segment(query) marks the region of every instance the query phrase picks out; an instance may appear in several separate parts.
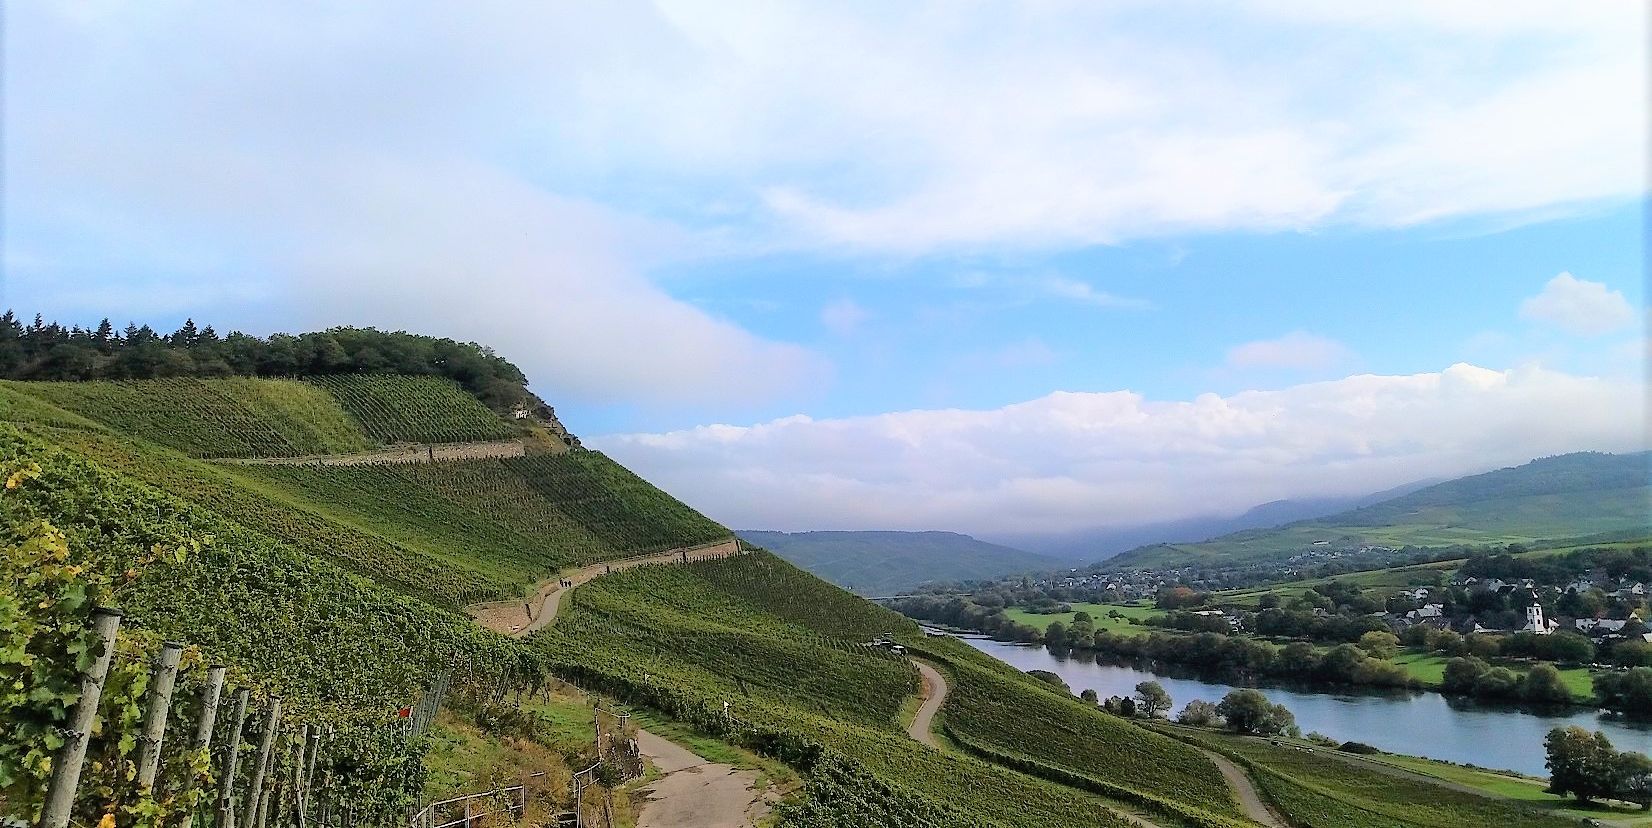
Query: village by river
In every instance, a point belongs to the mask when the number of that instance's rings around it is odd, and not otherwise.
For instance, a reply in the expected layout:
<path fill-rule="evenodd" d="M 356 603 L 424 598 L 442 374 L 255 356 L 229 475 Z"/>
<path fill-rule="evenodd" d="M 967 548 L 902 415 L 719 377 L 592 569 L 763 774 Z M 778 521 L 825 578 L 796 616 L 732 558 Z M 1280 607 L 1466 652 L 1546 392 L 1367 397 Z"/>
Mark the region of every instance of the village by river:
<path fill-rule="evenodd" d="M 1433 692 L 1315 692 L 1266 686 L 1257 688 L 1272 701 L 1289 707 L 1303 733 L 1317 731 L 1341 741 L 1361 742 L 1389 751 L 1546 777 L 1544 738 L 1553 727 L 1575 725 L 1605 732 L 1617 749 L 1652 754 L 1652 723 L 1635 722 L 1583 708 L 1546 711 L 1452 699 Z M 1139 682 L 1157 680 L 1173 697 L 1176 711 L 1192 700 L 1218 701 L 1236 686 L 1194 677 L 1164 675 L 1079 652 L 1059 656 L 1040 646 L 1013 644 L 972 636 L 963 636 L 968 644 L 1021 670 L 1045 670 L 1059 675 L 1076 693 L 1092 688 L 1101 698 L 1132 695 Z"/>

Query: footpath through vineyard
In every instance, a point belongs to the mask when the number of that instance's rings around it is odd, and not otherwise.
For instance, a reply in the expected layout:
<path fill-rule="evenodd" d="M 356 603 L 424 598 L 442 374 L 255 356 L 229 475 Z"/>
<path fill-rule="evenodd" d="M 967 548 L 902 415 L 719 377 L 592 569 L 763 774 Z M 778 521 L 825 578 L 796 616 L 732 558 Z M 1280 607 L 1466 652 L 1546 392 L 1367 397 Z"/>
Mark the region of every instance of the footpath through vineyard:
<path fill-rule="evenodd" d="M 713 543 L 617 559 L 565 570 L 537 584 L 532 597 L 479 604 L 468 607 L 467 612 L 485 627 L 505 635 L 522 638 L 549 625 L 556 616 L 563 593 L 607 573 L 650 564 L 670 564 L 702 559 L 727 557 L 739 554 L 737 541 L 731 538 Z"/>
<path fill-rule="evenodd" d="M 638 749 L 662 774 L 642 790 L 647 798 L 638 818 L 637 828 L 743 828 L 750 826 L 769 811 L 769 803 L 757 789 L 758 773 L 704 760 L 685 748 L 648 731 L 638 729 Z M 563 593 L 606 574 L 648 564 L 666 564 L 739 555 L 738 542 L 732 538 L 714 543 L 597 563 L 564 571 L 538 585 L 531 599 L 475 605 L 466 609 L 482 626 L 518 639 L 547 626 L 555 619 Z"/>
<path fill-rule="evenodd" d="M 345 454 L 311 455 L 292 457 L 223 458 L 220 462 L 242 465 L 303 465 L 350 466 L 389 463 L 416 463 L 510 458 L 523 457 L 526 453 L 526 442 L 521 439 L 432 444 L 405 444 L 377 450 Z"/>

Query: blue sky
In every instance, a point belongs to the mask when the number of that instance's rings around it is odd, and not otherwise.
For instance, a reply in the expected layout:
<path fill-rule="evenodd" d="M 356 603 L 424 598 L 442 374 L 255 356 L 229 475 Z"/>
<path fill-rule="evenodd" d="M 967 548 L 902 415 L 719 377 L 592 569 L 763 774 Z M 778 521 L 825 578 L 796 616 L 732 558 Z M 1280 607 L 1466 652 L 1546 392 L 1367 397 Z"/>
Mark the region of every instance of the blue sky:
<path fill-rule="evenodd" d="M 522 366 L 578 433 L 727 523 L 784 528 L 1058 529 L 1236 511 L 1275 497 L 1354 493 L 1576 449 L 1645 446 L 1646 11 L 1641 3 L 1399 2 L 1371 6 L 1301 2 L 721 4 L 662 2 L 605 4 L 67 4 L 6 7 L 5 303 L 72 322 L 200 322 L 263 333 L 353 323 L 488 342 Z"/>

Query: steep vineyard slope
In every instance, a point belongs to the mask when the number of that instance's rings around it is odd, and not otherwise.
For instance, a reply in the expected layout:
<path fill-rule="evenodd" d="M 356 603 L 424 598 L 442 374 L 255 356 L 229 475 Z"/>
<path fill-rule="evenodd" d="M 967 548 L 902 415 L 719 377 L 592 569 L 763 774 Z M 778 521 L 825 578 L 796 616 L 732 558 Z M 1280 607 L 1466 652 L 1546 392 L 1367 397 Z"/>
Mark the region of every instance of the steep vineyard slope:
<path fill-rule="evenodd" d="M 908 738 L 897 718 L 902 699 L 918 691 L 916 671 L 905 659 L 863 644 L 869 637 L 888 632 L 918 647 L 925 638 L 911 622 L 826 584 L 765 552 L 735 558 L 618 573 L 582 587 L 557 623 L 531 640 L 560 670 L 631 701 L 658 706 L 707 728 L 729 728 L 724 703 L 736 729 L 754 729 L 756 740 L 833 770 L 815 774 L 810 801 L 793 814 L 794 824 L 1063 826 L 1131 824 L 1117 813 L 1144 800 L 1102 796 L 1014 771 L 964 754 L 938 752 Z M 1232 813 L 1218 770 L 1190 749 L 1078 704 L 1051 698 L 1050 728 L 1081 727 L 1095 756 L 1113 756 L 1114 769 L 1090 768 L 1099 776 L 1123 780 L 1115 794 L 1146 784 L 1169 791 L 1158 804 L 1165 813 L 1204 820 L 1205 825 L 1242 824 L 1237 817 L 1207 813 L 1193 797 L 1214 796 L 1217 809 Z M 1011 688 L 998 698 L 1004 716 L 1044 691 L 1023 683 L 1014 672 L 970 651 L 948 651 L 953 663 Z M 862 780 L 856 792 L 845 791 L 834 775 Z M 972 715 L 972 711 L 947 705 L 945 716 Z"/>
<path fill-rule="evenodd" d="M 226 458 L 281 457 L 362 452 L 387 443 L 432 443 L 498 439 L 522 434 L 522 429 L 497 415 L 452 382 L 443 378 L 384 375 L 341 375 L 315 378 L 311 381 L 233 377 L 208 379 L 192 378 L 86 382 L 5 382 L 8 395 L 35 398 L 83 420 L 99 422 L 111 430 L 176 449 L 192 456 Z"/>

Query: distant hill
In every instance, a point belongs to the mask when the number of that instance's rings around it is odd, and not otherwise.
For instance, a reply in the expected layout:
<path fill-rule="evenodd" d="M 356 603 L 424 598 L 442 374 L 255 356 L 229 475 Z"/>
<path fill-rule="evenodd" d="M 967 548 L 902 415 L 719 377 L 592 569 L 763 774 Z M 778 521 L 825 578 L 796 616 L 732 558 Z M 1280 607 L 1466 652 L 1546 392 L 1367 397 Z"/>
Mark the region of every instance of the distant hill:
<path fill-rule="evenodd" d="M 950 532 L 848 531 L 820 531 L 792 533 L 754 530 L 735 533 L 753 545 L 764 547 L 811 573 L 862 595 L 872 596 L 896 594 L 933 581 L 956 581 L 987 578 L 1021 572 L 1047 570 L 1064 567 L 1064 561 Z"/>
<path fill-rule="evenodd" d="M 1131 550 L 1097 566 L 1107 569 L 1159 569 L 1213 562 L 1252 563 L 1285 558 L 1313 550 L 1328 552 L 1374 545 L 1395 547 L 1525 542 L 1640 530 L 1652 535 L 1652 452 L 1613 455 L 1589 452 L 1543 458 L 1518 466 L 1443 482 L 1346 511 L 1271 528 L 1240 531 L 1199 543 L 1160 543 Z"/>
<path fill-rule="evenodd" d="M 991 539 L 1019 548 L 1068 560 L 1081 560 L 1087 563 L 1146 545 L 1169 543 L 1194 543 L 1249 529 L 1270 528 L 1293 522 L 1327 516 L 1390 499 L 1441 482 L 1437 477 L 1407 484 L 1377 493 L 1354 497 L 1325 497 L 1276 500 L 1256 506 L 1239 515 L 1191 517 L 1177 520 L 1126 526 L 1100 527 L 1058 534 L 1005 536 Z"/>

